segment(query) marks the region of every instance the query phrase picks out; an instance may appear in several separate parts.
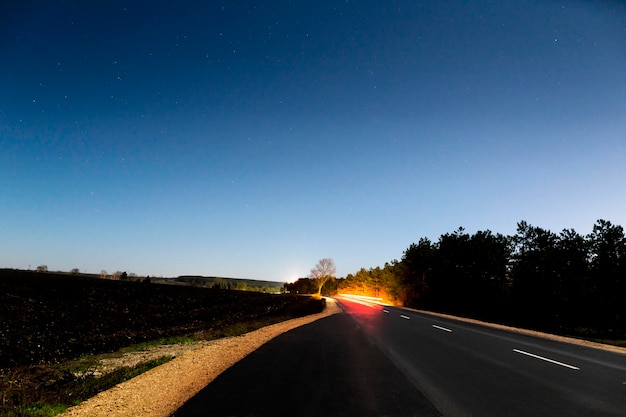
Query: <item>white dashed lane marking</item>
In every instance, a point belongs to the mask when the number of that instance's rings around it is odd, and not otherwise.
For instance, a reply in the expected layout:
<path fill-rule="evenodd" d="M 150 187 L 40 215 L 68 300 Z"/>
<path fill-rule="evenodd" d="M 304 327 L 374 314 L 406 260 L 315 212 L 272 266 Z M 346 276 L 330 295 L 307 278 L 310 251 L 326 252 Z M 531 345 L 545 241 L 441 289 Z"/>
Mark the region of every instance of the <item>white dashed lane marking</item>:
<path fill-rule="evenodd" d="M 527 352 L 517 349 L 513 349 L 514 352 L 521 354 L 551 363 L 571 369 L 575 370 L 579 370 L 580 368 L 561 362 L 551 359 Z"/>
<path fill-rule="evenodd" d="M 441 326 L 436 325 L 432 325 L 432 327 L 440 330 L 448 332 L 452 332 L 452 330 Z"/>

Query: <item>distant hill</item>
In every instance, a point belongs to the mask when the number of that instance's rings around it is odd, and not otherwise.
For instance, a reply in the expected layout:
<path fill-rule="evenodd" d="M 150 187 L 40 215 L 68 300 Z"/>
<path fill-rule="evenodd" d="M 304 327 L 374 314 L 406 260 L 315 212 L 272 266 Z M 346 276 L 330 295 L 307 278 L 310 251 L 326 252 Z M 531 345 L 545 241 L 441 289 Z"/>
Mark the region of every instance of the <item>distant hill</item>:
<path fill-rule="evenodd" d="M 217 277 L 196 276 L 190 275 L 176 277 L 174 281 L 196 286 L 226 289 L 256 291 L 268 293 L 280 293 L 284 286 L 284 282 L 272 281 L 263 281 L 248 279 Z"/>

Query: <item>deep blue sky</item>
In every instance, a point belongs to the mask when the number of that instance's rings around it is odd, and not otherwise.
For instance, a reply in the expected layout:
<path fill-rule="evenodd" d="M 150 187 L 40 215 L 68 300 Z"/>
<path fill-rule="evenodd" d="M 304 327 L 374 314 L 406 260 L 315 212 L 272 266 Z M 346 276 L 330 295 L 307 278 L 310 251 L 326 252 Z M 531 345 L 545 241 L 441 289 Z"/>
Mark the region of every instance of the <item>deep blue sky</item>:
<path fill-rule="evenodd" d="M 626 9 L 623 2 L 609 1 L 213 1 L 13 1 L 0 3 L 0 267 L 28 268 L 46 263 L 51 270 L 123 271 L 162 276 L 194 274 L 281 280 L 305 276 L 321 257 L 334 258 L 339 276 L 401 258 L 403 251 L 421 237 L 436 238 L 463 225 L 470 234 L 480 229 L 514 235 L 518 220 L 555 231 L 570 227 L 586 235 L 599 218 L 626 226 Z"/>

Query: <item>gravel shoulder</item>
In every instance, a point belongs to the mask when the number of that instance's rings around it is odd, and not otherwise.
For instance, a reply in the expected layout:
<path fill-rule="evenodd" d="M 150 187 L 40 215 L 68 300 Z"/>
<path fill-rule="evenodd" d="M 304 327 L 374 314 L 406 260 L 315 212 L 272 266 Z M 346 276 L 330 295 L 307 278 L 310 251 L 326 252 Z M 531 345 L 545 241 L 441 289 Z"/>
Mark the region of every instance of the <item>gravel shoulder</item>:
<path fill-rule="evenodd" d="M 341 312 L 333 299 L 326 299 L 327 306 L 324 312 L 271 325 L 243 335 L 190 345 L 177 345 L 159 348 L 158 352 L 138 354 L 136 359 L 139 363 L 153 358 L 149 355 L 159 356 L 168 355 L 177 356 L 173 360 L 99 394 L 84 402 L 67 410 L 62 416 L 67 417 L 129 417 L 134 416 L 167 417 L 224 371 L 243 358 L 273 338 L 292 329 Z"/>

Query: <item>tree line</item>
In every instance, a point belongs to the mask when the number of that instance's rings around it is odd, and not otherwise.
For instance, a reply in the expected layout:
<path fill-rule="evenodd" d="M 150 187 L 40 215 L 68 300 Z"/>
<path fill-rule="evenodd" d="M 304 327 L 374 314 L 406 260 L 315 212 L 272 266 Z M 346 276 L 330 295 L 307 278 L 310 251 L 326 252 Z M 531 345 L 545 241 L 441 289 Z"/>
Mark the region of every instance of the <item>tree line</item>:
<path fill-rule="evenodd" d="M 400 261 L 395 260 L 380 267 L 360 270 L 343 278 L 327 282 L 323 289 L 323 294 L 350 293 L 382 297 L 398 305 L 510 324 L 553 332 L 591 337 L 626 340 L 626 240 L 623 227 L 604 220 L 598 220 L 589 235 L 581 235 L 571 228 L 557 233 L 522 222 L 518 223 L 515 236 L 507 236 L 487 230 L 469 234 L 463 228 L 441 235 L 437 242 L 424 238 L 406 248 Z"/>

